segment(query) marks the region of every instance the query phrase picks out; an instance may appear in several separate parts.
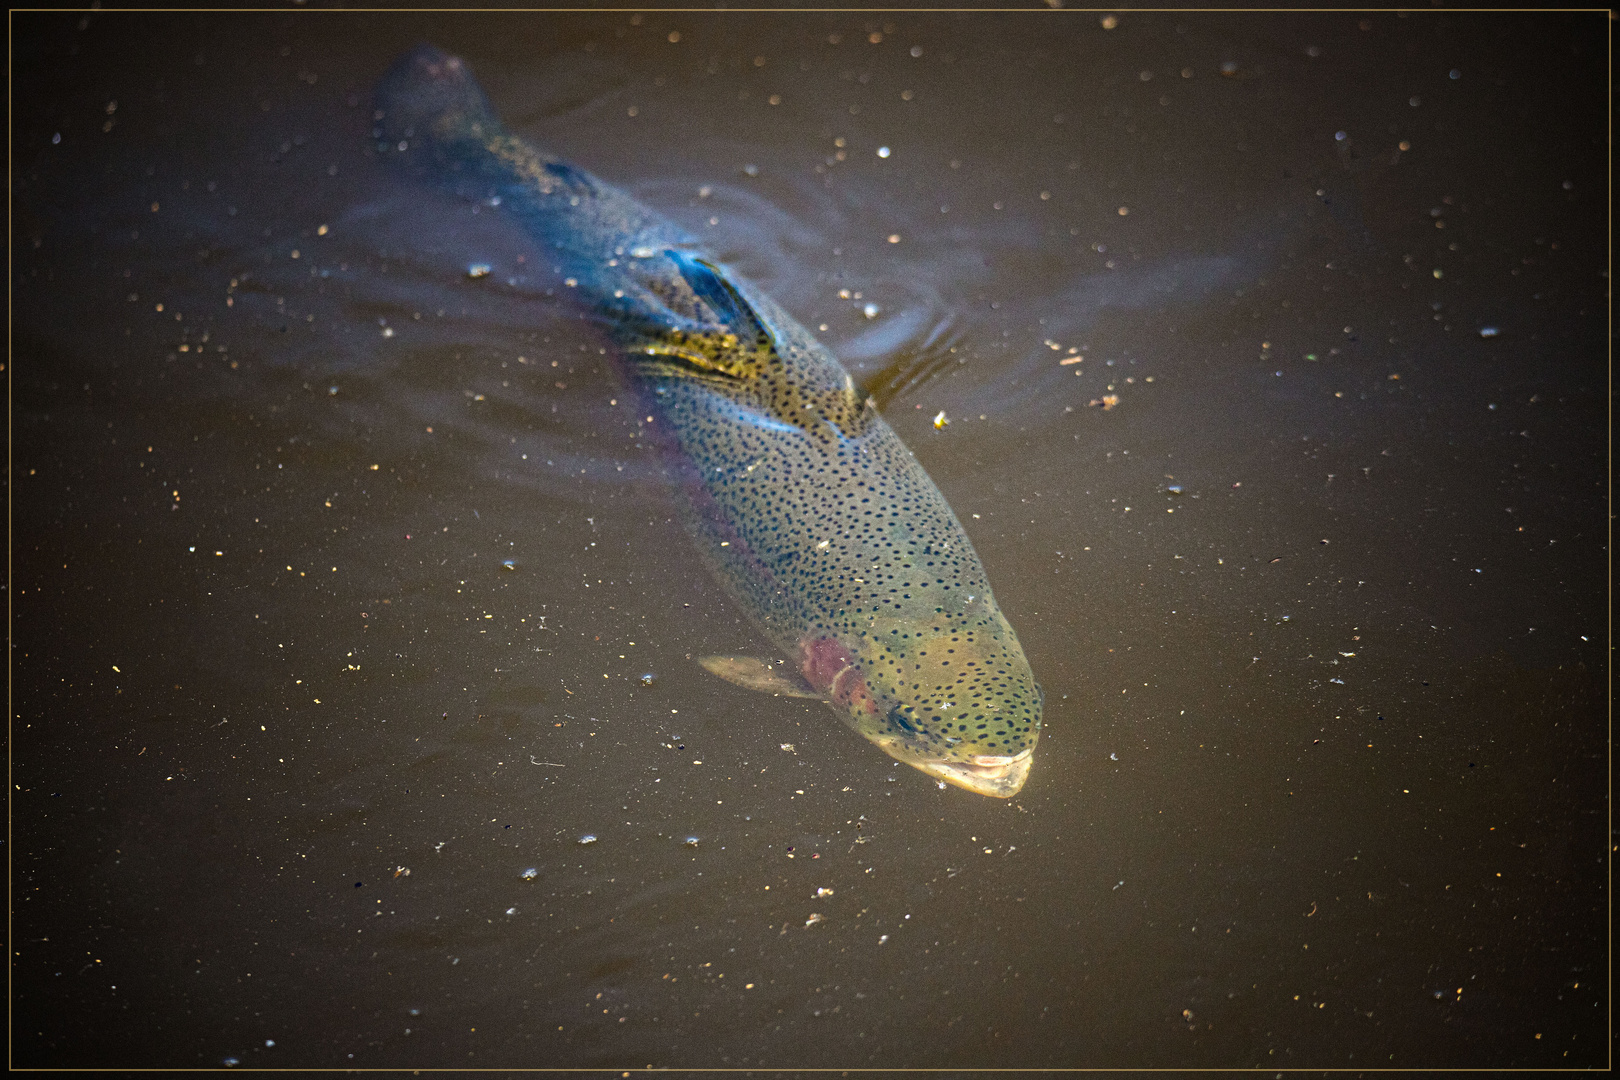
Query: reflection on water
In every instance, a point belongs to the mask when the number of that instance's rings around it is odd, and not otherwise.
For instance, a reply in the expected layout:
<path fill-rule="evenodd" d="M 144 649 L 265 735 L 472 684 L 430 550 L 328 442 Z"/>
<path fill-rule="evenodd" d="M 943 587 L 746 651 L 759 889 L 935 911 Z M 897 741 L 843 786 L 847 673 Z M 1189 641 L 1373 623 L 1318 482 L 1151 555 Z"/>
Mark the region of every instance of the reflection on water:
<path fill-rule="evenodd" d="M 1001 16 L 802 15 L 19 17 L 14 170 L 14 877 L 17 1061 L 29 1065 L 793 1067 L 1547 1065 L 1603 1062 L 1602 610 L 1602 177 L 1598 23 L 1572 18 L 1117 16 L 1048 12 Z M 690 658 L 763 647 L 692 557 L 591 324 L 565 302 L 501 207 L 431 192 L 392 171 L 371 145 L 370 84 L 397 52 L 426 37 L 467 56 L 514 127 L 662 210 L 821 334 L 871 391 L 967 525 L 1047 695 L 1042 753 L 1022 795 L 996 806 L 875 756 L 817 703 L 753 695 L 707 676 Z"/>

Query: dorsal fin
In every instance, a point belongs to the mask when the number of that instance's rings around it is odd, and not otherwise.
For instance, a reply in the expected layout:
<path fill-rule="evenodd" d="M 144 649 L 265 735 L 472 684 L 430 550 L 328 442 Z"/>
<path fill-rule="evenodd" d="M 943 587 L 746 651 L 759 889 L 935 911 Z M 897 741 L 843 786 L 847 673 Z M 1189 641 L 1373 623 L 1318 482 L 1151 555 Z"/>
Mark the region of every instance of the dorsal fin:
<path fill-rule="evenodd" d="M 713 264 L 672 247 L 665 252 L 681 273 L 696 296 L 713 311 L 719 324 L 723 325 L 742 342 L 759 347 L 770 345 L 771 336 L 750 304 Z"/>
<path fill-rule="evenodd" d="M 715 265 L 675 248 L 664 251 L 676 268 L 692 294 L 713 317 L 713 322 L 702 318 L 700 308 L 691 317 L 675 316 L 659 326 L 636 351 L 655 357 L 666 358 L 695 373 L 738 379 L 759 377 L 776 358 L 774 340 L 756 311 Z"/>
<path fill-rule="evenodd" d="M 820 385 L 817 380 L 799 380 L 788 374 L 786 360 L 768 323 L 716 264 L 673 247 L 664 251 L 697 303 L 669 303 L 692 314 L 671 315 L 642 334 L 633 350 L 650 358 L 642 363 L 644 371 L 750 382 L 748 407 L 771 419 L 810 431 L 828 423 L 846 437 L 855 437 L 867 428 L 876 413 L 842 370 L 835 384 Z"/>

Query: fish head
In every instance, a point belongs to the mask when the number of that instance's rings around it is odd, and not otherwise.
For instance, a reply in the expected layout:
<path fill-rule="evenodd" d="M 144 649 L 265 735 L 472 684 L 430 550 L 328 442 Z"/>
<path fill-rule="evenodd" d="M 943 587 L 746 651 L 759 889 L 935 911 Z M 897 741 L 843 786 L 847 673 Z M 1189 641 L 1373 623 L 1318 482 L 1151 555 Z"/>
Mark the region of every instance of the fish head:
<path fill-rule="evenodd" d="M 944 782 L 984 795 L 1005 798 L 1015 795 L 1027 780 L 1040 730 L 1042 694 L 1012 628 L 989 601 L 976 612 L 964 612 L 962 617 L 927 616 L 876 620 L 848 646 L 828 635 L 800 647 L 805 678 L 828 698 L 845 722 L 893 757 Z"/>

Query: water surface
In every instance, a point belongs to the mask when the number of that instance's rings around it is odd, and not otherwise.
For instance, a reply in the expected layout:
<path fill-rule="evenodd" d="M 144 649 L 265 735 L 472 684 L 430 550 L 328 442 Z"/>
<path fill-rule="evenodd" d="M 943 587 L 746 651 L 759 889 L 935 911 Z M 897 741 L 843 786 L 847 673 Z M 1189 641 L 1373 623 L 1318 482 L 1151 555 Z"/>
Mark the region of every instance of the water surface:
<path fill-rule="evenodd" d="M 1607 1062 L 1605 184 L 1601 16 L 1119 16 L 1109 28 L 1095 14 L 391 16 L 319 12 L 280 16 L 18 15 L 14 71 L 12 757 L 15 1062 L 28 1066 L 486 1067 L 1585 1066 Z M 670 215 L 820 334 L 873 393 L 963 519 L 1046 693 L 1045 728 L 1029 785 L 1009 803 L 947 789 L 873 751 L 820 704 L 753 695 L 702 672 L 691 657 L 769 648 L 700 569 L 619 394 L 602 334 L 566 302 L 500 206 L 463 201 L 399 173 L 373 139 L 369 86 L 398 52 L 425 38 L 467 57 L 511 127 Z"/>

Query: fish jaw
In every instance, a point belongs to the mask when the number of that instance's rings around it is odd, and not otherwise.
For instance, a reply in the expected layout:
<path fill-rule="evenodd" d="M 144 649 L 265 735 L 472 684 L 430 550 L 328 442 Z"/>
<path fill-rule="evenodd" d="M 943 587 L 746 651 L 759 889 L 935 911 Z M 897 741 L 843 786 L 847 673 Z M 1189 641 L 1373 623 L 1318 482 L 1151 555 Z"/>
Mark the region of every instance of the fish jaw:
<path fill-rule="evenodd" d="M 919 756 L 910 748 L 897 741 L 878 742 L 883 749 L 898 760 L 910 765 L 939 780 L 983 796 L 1009 798 L 1019 793 L 1028 777 L 1033 761 L 1033 746 L 1014 757 L 982 755 L 965 761 L 954 761 Z"/>

